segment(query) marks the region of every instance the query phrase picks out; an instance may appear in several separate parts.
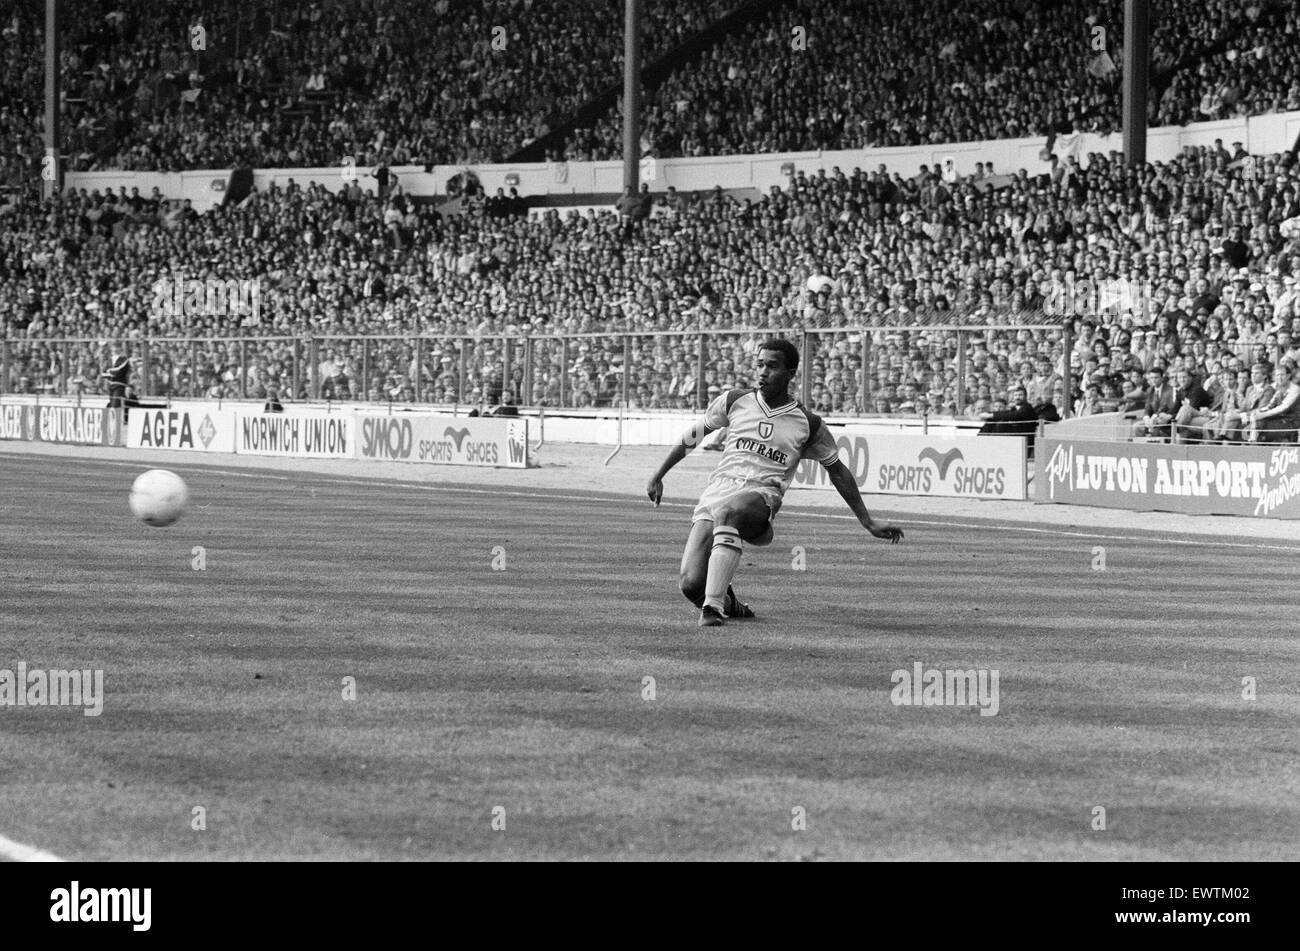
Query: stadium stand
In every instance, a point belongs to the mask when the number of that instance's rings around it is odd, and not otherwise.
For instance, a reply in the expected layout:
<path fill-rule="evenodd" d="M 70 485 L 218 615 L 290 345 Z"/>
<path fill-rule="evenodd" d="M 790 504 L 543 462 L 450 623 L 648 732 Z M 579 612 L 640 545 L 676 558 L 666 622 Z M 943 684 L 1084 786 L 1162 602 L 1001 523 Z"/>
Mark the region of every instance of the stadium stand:
<path fill-rule="evenodd" d="M 504 388 L 521 404 L 615 405 L 622 400 L 622 374 L 632 372 L 629 406 L 682 408 L 746 378 L 748 335 L 710 337 L 701 388 L 695 334 L 734 328 L 826 330 L 813 354 L 809 403 L 823 412 L 954 413 L 958 386 L 968 415 L 997 411 L 1009 385 L 1021 381 L 1038 401 L 1063 405 L 1062 334 L 1039 329 L 966 334 L 964 378 L 959 385 L 958 332 L 950 329 L 905 333 L 898 327 L 1044 321 L 1047 295 L 1070 279 L 1144 287 L 1143 297 L 1090 302 L 1071 324 L 1077 401 L 1092 410 L 1114 408 L 1134 368 L 1182 365 L 1214 389 L 1219 372 L 1299 357 L 1297 299 L 1300 169 L 1286 153 L 1247 162 L 1214 147 L 1190 149 L 1174 163 L 1128 170 L 1112 155 L 1060 163 L 1052 175 L 969 176 L 949 184 L 931 170 L 906 178 L 885 169 L 803 175 L 758 201 L 735 201 L 722 192 L 662 195 L 647 218 L 496 215 L 485 207 L 446 217 L 397 195 L 385 203 L 356 189 L 334 196 L 318 186 L 278 188 L 200 216 L 142 196 L 67 194 L 49 207 L 27 198 L 8 206 L 0 242 L 0 302 L 4 335 L 137 341 L 144 337 L 272 337 L 239 355 L 231 342 L 210 349 L 191 342 L 155 347 L 150 393 L 263 398 L 269 385 L 303 398 L 311 374 L 291 380 L 292 337 L 327 337 L 317 368 L 322 394 L 334 399 L 414 399 L 417 385 L 425 399 L 496 402 Z M 155 307 L 156 281 L 177 277 L 254 278 L 265 289 L 258 314 L 167 315 Z M 6 391 L 40 391 L 90 379 L 97 356 L 84 348 L 69 356 L 36 347 L 9 355 Z M 498 334 L 541 335 L 530 392 L 523 392 L 517 353 L 508 373 Z M 413 335 L 468 335 L 470 343 L 414 351 Z M 575 339 L 566 354 L 553 335 L 635 333 L 626 355 L 614 337 Z M 362 334 L 401 335 L 389 345 L 359 343 Z M 856 333 L 833 328 L 873 327 L 868 351 Z"/>
<path fill-rule="evenodd" d="M 359 16 L 354 3 L 289 0 L 252 7 L 225 0 L 161 7 L 142 0 L 69 4 L 63 74 L 67 91 L 64 154 L 71 170 L 334 166 L 351 155 L 358 166 L 492 162 L 512 156 L 566 123 L 619 82 L 621 5 L 615 0 L 434 0 L 371 0 Z M 645 62 L 664 66 L 668 77 L 646 102 L 643 141 L 659 156 L 920 144 L 1118 129 L 1120 1 L 939 0 L 925 3 L 825 0 L 657 0 L 646 5 Z M 1300 108 L 1299 8 L 1276 0 L 1200 2 L 1164 3 L 1153 39 L 1153 122 L 1168 124 Z M 39 168 L 43 22 L 35 9 L 0 14 L 0 184 L 33 187 Z M 617 158 L 620 135 L 617 106 L 593 126 L 578 129 L 550 153 L 576 159 Z M 689 56 L 675 55 L 684 43 L 741 6 L 757 10 Z M 806 46 L 792 49 L 793 28 L 806 30 Z M 189 31 L 197 25 L 205 31 L 198 51 Z M 1106 31 L 1098 50 L 1094 29 Z"/>
<path fill-rule="evenodd" d="M 352 156 L 358 166 L 501 161 L 607 87 L 620 82 L 621 5 L 607 0 L 433 0 L 377 0 L 364 4 L 294 0 L 252 6 L 224 0 L 161 7 L 146 0 L 116 0 L 112 3 L 69 3 L 62 70 L 67 91 L 64 150 L 70 170 L 175 170 L 200 168 L 333 166 Z M 35 182 L 40 160 L 43 17 L 38 7 L 6 16 L 0 35 L 0 102 L 5 103 L 0 182 Z M 735 4 L 729 0 L 658 0 L 646 6 L 645 55 L 654 57 Z"/>
<path fill-rule="evenodd" d="M 0 182 L 23 184 L 0 208 L 0 320 L 10 345 L 2 388 L 8 392 L 92 391 L 113 342 L 138 352 L 145 337 L 155 340 L 142 389 L 158 395 L 236 395 L 479 402 L 510 396 L 520 404 L 685 408 L 747 378 L 745 348 L 761 329 L 815 330 L 808 403 L 825 412 L 982 416 L 1002 409 L 1010 386 L 1024 385 L 1032 403 L 1064 407 L 1066 358 L 1077 385 L 1071 401 L 1082 414 L 1145 406 L 1144 371 L 1187 369 L 1219 403 L 1200 429 L 1228 430 L 1224 407 L 1247 401 L 1251 366 L 1277 377 L 1299 356 L 1300 180 L 1293 154 L 1254 159 L 1219 142 L 1163 164 L 1127 170 L 1114 155 L 1059 162 L 1050 175 L 851 169 L 803 175 L 758 200 L 669 192 L 625 215 L 526 217 L 512 201 L 469 202 L 469 214 L 444 216 L 401 195 L 331 194 L 316 186 L 275 189 L 201 215 L 154 195 L 71 192 L 46 205 L 33 196 L 39 167 L 41 22 L 17 12 L 0 21 Z M 158 169 L 387 163 L 496 160 L 538 139 L 618 81 L 620 4 L 609 2 L 373 0 L 359 17 L 353 4 L 288 0 L 254 12 L 224 1 L 158 11 L 139 0 L 68 5 L 66 145 L 72 169 Z M 988 0 L 918 4 L 675 0 L 647 5 L 647 57 L 672 67 L 647 105 L 647 144 L 662 155 L 909 144 L 1115 128 L 1118 35 L 1095 42 L 1095 25 L 1119 22 L 1119 5 Z M 1295 5 L 1171 3 L 1153 37 L 1154 118 L 1177 122 L 1299 107 Z M 194 317 L 158 312 L 156 283 L 180 277 L 255 280 L 263 295 L 255 315 L 219 309 Z M 613 155 L 618 131 L 611 118 L 568 142 L 569 157 Z M 1064 354 L 1058 295 L 1091 281 L 1095 296 L 1070 323 L 1072 352 Z M 527 380 L 500 337 L 521 333 L 539 338 Z M 736 10 L 754 13 L 736 30 L 709 36 L 708 27 Z M 202 49 L 168 40 L 202 25 Z M 806 50 L 792 47 L 789 25 L 809 25 Z M 1095 291 L 1117 285 L 1141 292 L 1106 301 Z M 713 44 L 676 61 L 687 37 Z M 50 337 L 94 342 L 63 346 L 35 342 Z M 992 323 L 1023 329 L 975 332 Z"/>
<path fill-rule="evenodd" d="M 766 16 L 729 35 L 704 56 L 679 66 L 646 103 L 642 140 L 657 157 L 873 147 L 973 141 L 1118 129 L 1122 4 L 1012 0 L 946 0 L 909 4 L 831 0 L 799 0 L 774 6 Z M 1169 125 L 1300 108 L 1300 53 L 1290 40 L 1300 27 L 1300 12 L 1293 3 L 1163 3 L 1152 39 L 1152 125 Z M 571 159 L 615 158 L 619 153 L 621 117 L 616 114 L 571 136 L 564 153 Z"/>

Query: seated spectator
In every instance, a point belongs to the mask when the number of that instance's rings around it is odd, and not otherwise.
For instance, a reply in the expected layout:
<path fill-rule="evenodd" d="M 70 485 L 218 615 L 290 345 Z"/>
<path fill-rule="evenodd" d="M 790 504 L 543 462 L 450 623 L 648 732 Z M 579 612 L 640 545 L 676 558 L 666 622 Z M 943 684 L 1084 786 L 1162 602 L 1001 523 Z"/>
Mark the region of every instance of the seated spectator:
<path fill-rule="evenodd" d="M 1248 411 L 1243 416 L 1251 440 L 1266 443 L 1292 443 L 1300 441 L 1300 371 L 1293 362 L 1278 365 L 1274 379 L 1275 392 L 1268 406 Z"/>
<path fill-rule="evenodd" d="M 1171 432 L 1176 433 L 1178 441 L 1200 442 L 1204 435 L 1204 428 L 1209 420 L 1214 400 L 1201 384 L 1186 368 L 1175 370 L 1174 379 L 1176 389 L 1174 400 L 1177 409 L 1173 426 Z"/>
<path fill-rule="evenodd" d="M 1100 412 L 1118 412 L 1121 402 L 1121 391 L 1119 382 L 1123 377 L 1116 376 L 1103 379 L 1101 386 L 1101 398 L 1099 402 Z"/>
<path fill-rule="evenodd" d="M 1076 415 L 1081 416 L 1094 415 L 1105 411 L 1101 406 L 1101 389 L 1098 383 L 1090 383 L 1085 390 L 1082 402 L 1076 406 Z"/>
<path fill-rule="evenodd" d="M 1237 433 L 1238 438 L 1244 440 L 1249 436 L 1250 430 L 1247 424 L 1249 415 L 1255 411 L 1267 409 L 1272 404 L 1276 392 L 1272 382 L 1273 370 L 1269 365 L 1257 363 L 1251 366 L 1251 382 L 1245 393 L 1242 406 L 1241 420 L 1242 430 Z"/>
<path fill-rule="evenodd" d="M 507 390 L 502 395 L 500 404 L 493 408 L 487 415 L 502 417 L 518 417 L 519 413 L 518 408 L 515 404 L 514 397 L 511 392 Z"/>
<path fill-rule="evenodd" d="M 1008 387 L 1006 404 L 1007 408 L 983 413 L 980 417 L 986 421 L 979 431 L 979 435 L 1024 435 L 1036 433 L 1039 417 L 1033 406 L 1028 403 L 1026 388 L 1018 383 Z"/>
<path fill-rule="evenodd" d="M 1231 370 L 1225 368 L 1219 371 L 1219 385 L 1214 394 L 1214 401 L 1204 423 L 1204 441 L 1212 443 L 1226 443 L 1240 440 L 1242 432 L 1242 416 L 1245 405 L 1245 392 L 1238 388 L 1235 376 Z"/>
<path fill-rule="evenodd" d="M 1141 421 L 1133 426 L 1133 435 L 1137 438 L 1156 437 L 1169 438 L 1170 428 L 1180 405 L 1176 398 L 1175 388 L 1166 382 L 1163 368 L 1156 366 L 1147 371 L 1147 394 Z"/>
<path fill-rule="evenodd" d="M 1118 411 L 1128 413 L 1145 410 L 1148 389 L 1144 381 L 1145 374 L 1141 368 L 1135 367 L 1127 371 L 1127 381 L 1124 385 L 1119 396 Z"/>

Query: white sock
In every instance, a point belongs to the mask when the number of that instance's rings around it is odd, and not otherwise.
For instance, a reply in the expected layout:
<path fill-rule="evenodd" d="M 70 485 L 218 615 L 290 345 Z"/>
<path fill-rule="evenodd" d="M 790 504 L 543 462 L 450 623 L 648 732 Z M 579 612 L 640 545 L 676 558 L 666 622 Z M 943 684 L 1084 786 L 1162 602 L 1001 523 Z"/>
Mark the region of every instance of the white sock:
<path fill-rule="evenodd" d="M 704 605 L 716 608 L 720 613 L 725 613 L 725 601 L 727 592 L 739 563 L 742 552 L 741 540 L 737 530 L 728 526 L 719 526 L 714 529 L 713 544 L 709 559 L 706 580 Z"/>

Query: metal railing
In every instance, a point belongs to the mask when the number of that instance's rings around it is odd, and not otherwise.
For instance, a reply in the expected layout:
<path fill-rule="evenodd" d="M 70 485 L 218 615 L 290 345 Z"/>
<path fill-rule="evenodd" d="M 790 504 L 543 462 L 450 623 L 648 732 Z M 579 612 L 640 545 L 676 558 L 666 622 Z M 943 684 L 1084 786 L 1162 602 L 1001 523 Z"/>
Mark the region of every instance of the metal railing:
<path fill-rule="evenodd" d="M 138 398 L 264 398 L 273 388 L 282 398 L 424 404 L 498 404 L 505 396 L 523 407 L 701 410 L 718 391 L 751 384 L 756 346 L 770 337 L 790 339 L 800 349 L 801 363 L 791 390 L 809 407 L 835 416 L 897 412 L 897 400 L 881 403 L 879 389 L 894 371 L 941 379 L 951 398 L 948 406 L 917 407 L 914 415 L 962 415 L 979 393 L 970 372 L 975 344 L 1013 341 L 1056 356 L 1071 349 L 1069 326 L 1042 324 L 941 325 L 625 332 L 519 336 L 425 335 L 319 335 L 296 337 L 13 338 L 0 340 L 0 394 L 90 395 L 108 392 L 102 371 L 118 353 L 132 360 L 131 383 Z"/>

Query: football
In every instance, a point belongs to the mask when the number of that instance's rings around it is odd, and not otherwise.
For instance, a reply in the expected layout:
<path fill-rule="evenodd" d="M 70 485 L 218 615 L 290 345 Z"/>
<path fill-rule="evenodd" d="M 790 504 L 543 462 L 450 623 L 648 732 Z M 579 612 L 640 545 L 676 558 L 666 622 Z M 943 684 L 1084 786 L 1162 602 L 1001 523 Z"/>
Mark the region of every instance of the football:
<path fill-rule="evenodd" d="M 188 501 L 188 490 L 186 484 L 179 476 L 168 470 L 152 469 L 143 473 L 134 481 L 129 498 L 130 509 L 135 516 L 146 524 L 157 527 L 170 525 L 180 518 Z"/>

